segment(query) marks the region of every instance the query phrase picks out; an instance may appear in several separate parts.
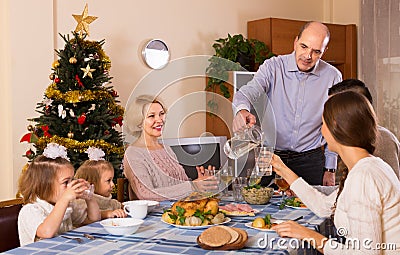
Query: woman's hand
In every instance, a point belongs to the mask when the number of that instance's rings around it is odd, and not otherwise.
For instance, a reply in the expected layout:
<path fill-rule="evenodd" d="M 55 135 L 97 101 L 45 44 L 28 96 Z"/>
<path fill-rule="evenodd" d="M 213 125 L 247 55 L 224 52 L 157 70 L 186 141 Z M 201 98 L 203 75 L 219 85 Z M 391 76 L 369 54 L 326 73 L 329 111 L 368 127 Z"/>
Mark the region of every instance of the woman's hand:
<path fill-rule="evenodd" d="M 283 177 L 288 183 L 290 185 L 298 178 L 300 178 L 293 171 L 286 166 L 278 155 L 274 154 L 271 161 L 271 165 L 273 166 L 273 171 L 274 171 L 279 175 Z"/>
<path fill-rule="evenodd" d="M 274 226 L 270 228 L 274 230 L 278 233 L 279 236 L 284 237 L 291 237 L 301 239 L 305 238 L 309 229 L 304 226 L 301 225 L 296 222 L 292 221 L 287 221 L 280 224 Z"/>
<path fill-rule="evenodd" d="M 214 192 L 218 190 L 218 182 L 216 177 L 214 176 L 206 176 L 205 178 L 201 179 L 197 179 L 192 182 L 198 192 Z"/>
<path fill-rule="evenodd" d="M 279 236 L 284 237 L 288 237 L 295 238 L 303 240 L 304 239 L 308 240 L 312 246 L 322 252 L 324 243 L 327 241 L 327 238 L 319 233 L 306 227 L 301 225 L 296 222 L 292 221 L 288 221 L 271 227 L 271 229 L 275 230 L 278 234 Z"/>
<path fill-rule="evenodd" d="M 215 166 L 212 166 L 210 164 L 206 170 L 203 166 L 196 166 L 196 168 L 198 176 L 197 180 L 203 180 L 209 178 L 207 177 L 215 175 L 213 174 L 215 170 Z"/>
<path fill-rule="evenodd" d="M 273 165 L 273 170 L 279 175 L 283 176 L 283 172 L 287 169 L 291 170 L 283 163 L 283 162 L 279 156 L 275 154 L 274 153 L 271 162 L 272 167 Z"/>

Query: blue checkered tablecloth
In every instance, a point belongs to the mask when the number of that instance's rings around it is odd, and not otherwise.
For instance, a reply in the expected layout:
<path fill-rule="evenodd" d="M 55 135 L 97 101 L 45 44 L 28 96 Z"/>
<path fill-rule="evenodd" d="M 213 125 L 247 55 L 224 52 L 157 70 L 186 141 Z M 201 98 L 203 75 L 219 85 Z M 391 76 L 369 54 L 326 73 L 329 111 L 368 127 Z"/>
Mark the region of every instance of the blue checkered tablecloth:
<path fill-rule="evenodd" d="M 5 254 L 97 254 L 156 254 L 188 254 L 192 255 L 201 254 L 315 254 L 314 250 L 310 249 L 296 248 L 294 249 L 290 247 L 286 249 L 278 246 L 277 242 L 269 242 L 273 238 L 277 240 L 280 239 L 275 232 L 261 232 L 257 230 L 246 227 L 245 223 L 252 221 L 255 217 L 232 217 L 232 220 L 225 225 L 243 229 L 247 231 L 249 238 L 244 249 L 232 251 L 213 251 L 205 250 L 199 247 L 196 242 L 196 238 L 205 229 L 198 229 L 194 230 L 177 228 L 161 222 L 161 216 L 163 209 L 169 208 L 173 202 L 161 202 L 159 207 L 147 216 L 144 223 L 137 232 L 131 235 L 123 236 L 114 236 L 107 233 L 98 222 L 72 230 L 63 235 L 74 237 L 80 237 L 85 241 L 79 245 L 76 241 L 57 237 L 46 239 L 21 247 L 5 252 Z M 323 233 L 325 219 L 319 218 L 308 209 L 304 210 L 286 208 L 279 211 L 278 204 L 278 200 L 273 199 L 266 205 L 253 205 L 252 207 L 260 211 L 256 216 L 264 217 L 267 213 L 271 214 L 273 218 L 282 219 L 294 219 L 300 216 L 304 217 L 298 222 Z M 101 239 L 90 240 L 83 237 L 83 233 L 88 233 L 94 236 L 119 241 L 114 243 L 108 242 Z M 259 246 L 260 239 L 269 241 L 267 247 L 263 246 Z M 228 200 L 220 204 L 232 202 Z"/>

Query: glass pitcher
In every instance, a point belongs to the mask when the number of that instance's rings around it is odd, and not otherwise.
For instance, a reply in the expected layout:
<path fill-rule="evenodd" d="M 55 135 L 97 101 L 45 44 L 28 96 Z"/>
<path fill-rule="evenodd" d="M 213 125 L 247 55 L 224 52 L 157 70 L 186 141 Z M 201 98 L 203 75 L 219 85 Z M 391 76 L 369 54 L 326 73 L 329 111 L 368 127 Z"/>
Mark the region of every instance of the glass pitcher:
<path fill-rule="evenodd" d="M 232 159 L 237 159 L 244 155 L 253 149 L 261 144 L 264 140 L 264 134 L 260 127 L 254 124 L 253 126 L 243 129 L 234 134 L 234 136 L 225 143 L 224 147 L 224 151 L 227 156 Z"/>

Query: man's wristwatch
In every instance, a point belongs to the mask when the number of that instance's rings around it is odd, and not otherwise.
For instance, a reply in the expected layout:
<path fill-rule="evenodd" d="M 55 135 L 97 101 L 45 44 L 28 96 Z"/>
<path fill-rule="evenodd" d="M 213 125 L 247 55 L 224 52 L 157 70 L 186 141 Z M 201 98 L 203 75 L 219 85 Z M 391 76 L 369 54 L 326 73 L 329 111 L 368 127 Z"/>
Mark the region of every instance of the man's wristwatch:
<path fill-rule="evenodd" d="M 332 173 L 335 173 L 336 171 L 336 169 L 329 169 L 325 168 L 325 171 Z"/>

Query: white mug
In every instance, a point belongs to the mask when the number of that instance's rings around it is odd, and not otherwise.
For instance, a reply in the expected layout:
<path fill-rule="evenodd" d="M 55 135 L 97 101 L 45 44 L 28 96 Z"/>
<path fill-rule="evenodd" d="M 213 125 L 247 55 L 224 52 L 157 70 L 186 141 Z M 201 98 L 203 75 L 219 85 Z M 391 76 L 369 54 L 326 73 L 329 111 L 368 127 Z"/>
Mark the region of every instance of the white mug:
<path fill-rule="evenodd" d="M 124 203 L 124 210 L 127 214 L 133 218 L 138 219 L 143 219 L 146 217 L 148 209 L 148 203 L 147 201 L 137 200 L 133 200 L 135 201 L 130 201 L 126 203 Z"/>

